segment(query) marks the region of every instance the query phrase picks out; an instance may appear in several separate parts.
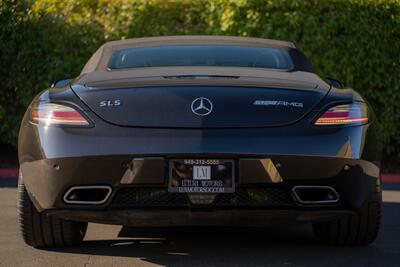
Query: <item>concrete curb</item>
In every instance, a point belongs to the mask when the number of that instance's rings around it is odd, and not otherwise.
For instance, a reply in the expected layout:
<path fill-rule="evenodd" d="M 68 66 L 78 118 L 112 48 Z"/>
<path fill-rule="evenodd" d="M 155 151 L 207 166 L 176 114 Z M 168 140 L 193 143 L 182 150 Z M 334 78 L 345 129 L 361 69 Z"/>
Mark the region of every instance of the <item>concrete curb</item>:
<path fill-rule="evenodd" d="M 0 168 L 0 179 L 5 179 L 3 178 L 12 179 L 17 179 L 18 175 L 18 168 Z M 383 183 L 400 183 L 400 174 L 382 174 L 382 179 Z"/>

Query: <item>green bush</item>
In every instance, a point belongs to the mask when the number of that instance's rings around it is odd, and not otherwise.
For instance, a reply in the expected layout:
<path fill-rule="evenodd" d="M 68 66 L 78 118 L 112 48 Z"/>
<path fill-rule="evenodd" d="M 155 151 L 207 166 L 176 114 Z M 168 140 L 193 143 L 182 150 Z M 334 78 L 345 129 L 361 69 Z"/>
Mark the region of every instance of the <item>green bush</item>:
<path fill-rule="evenodd" d="M 260 37 L 293 41 L 311 59 L 321 76 L 337 78 L 362 93 L 373 106 L 383 126 L 381 138 L 385 146 L 386 155 L 399 155 L 400 149 L 400 2 L 396 0 L 389 1 L 355 0 L 267 0 L 208 0 L 190 1 L 154 0 L 150 1 L 138 0 L 92 0 L 74 1 L 70 0 L 58 1 L 50 0 L 22 1 L 0 0 L 0 79 L 1 83 L 0 100 L 0 142 L 15 144 L 20 118 L 33 96 L 57 79 L 76 76 L 89 56 L 104 42 L 110 40 L 147 36 L 193 34 L 227 35 Z"/>

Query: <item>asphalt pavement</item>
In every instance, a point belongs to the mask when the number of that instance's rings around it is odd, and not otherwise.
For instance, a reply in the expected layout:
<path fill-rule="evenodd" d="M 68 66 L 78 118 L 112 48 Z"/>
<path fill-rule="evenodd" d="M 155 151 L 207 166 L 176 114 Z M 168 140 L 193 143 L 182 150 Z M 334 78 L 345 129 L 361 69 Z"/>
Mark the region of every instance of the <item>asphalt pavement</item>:
<path fill-rule="evenodd" d="M 270 228 L 188 227 L 150 228 L 129 228 L 118 226 L 90 224 L 83 245 L 75 248 L 46 250 L 36 249 L 27 246 L 23 243 L 19 231 L 16 209 L 16 188 L 0 188 L 0 266 L 80 266 L 84 267 L 95 266 L 236 266 L 279 266 L 283 265 L 314 266 L 400 266 L 400 184 L 385 185 L 383 212 L 383 222 L 379 236 L 375 243 L 367 247 L 338 247 L 319 244 L 313 237 L 310 225 L 281 226 Z"/>

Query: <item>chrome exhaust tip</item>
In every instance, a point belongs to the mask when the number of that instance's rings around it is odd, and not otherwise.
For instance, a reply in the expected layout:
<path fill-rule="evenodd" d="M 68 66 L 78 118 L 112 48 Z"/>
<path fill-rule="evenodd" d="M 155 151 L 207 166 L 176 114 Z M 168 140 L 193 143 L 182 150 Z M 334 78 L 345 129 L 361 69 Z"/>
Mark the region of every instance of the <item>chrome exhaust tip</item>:
<path fill-rule="evenodd" d="M 111 186 L 101 185 L 103 186 L 91 185 L 86 186 L 74 186 L 69 189 L 64 195 L 63 199 L 65 203 L 70 204 L 93 205 L 100 205 L 106 203 L 111 195 L 112 191 Z"/>
<path fill-rule="evenodd" d="M 300 186 L 294 186 L 292 189 L 292 193 L 297 202 L 302 205 L 325 205 L 338 203 L 340 199 L 340 196 L 334 188 L 330 186 L 312 186 L 302 185 Z"/>

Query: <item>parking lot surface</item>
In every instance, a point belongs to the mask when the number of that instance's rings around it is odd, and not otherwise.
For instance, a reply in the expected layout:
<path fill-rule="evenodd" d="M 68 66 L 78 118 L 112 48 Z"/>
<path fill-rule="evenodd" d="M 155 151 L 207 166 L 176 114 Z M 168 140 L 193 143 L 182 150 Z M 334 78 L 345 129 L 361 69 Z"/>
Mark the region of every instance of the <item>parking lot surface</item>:
<path fill-rule="evenodd" d="M 313 266 L 400 266 L 400 184 L 385 185 L 383 213 L 383 222 L 380 234 L 377 240 L 373 245 L 366 247 L 338 247 L 322 245 L 315 240 L 309 225 L 279 226 L 272 228 L 189 227 L 157 228 L 129 228 L 117 226 L 90 224 L 85 240 L 82 246 L 76 248 L 45 250 L 35 249 L 24 245 L 19 232 L 16 208 L 16 188 L 0 188 L 0 266 L 109 266 L 267 266 L 282 265 Z"/>

